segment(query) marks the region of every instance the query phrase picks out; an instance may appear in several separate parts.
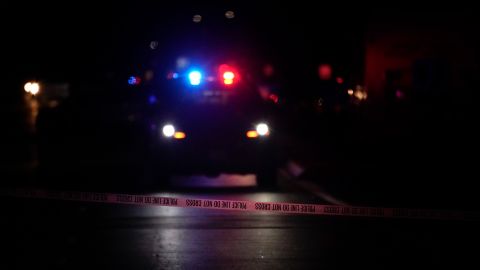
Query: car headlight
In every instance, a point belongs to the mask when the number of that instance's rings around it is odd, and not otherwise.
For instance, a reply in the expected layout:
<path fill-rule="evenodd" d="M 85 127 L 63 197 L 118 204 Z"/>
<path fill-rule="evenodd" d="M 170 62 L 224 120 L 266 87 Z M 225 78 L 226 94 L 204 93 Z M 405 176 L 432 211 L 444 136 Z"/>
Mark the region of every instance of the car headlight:
<path fill-rule="evenodd" d="M 257 124 L 256 128 L 256 132 L 261 136 L 265 136 L 269 134 L 269 128 L 267 124 L 263 123 L 258 123 L 260 124 Z"/>
<path fill-rule="evenodd" d="M 186 137 L 186 136 L 185 132 L 179 131 L 177 131 L 175 127 L 171 124 L 167 124 L 162 127 L 162 133 L 164 137 L 169 138 L 173 138 L 179 140 L 185 139 Z"/>
<path fill-rule="evenodd" d="M 267 136 L 270 134 L 269 127 L 266 123 L 260 123 L 255 126 L 255 130 L 248 130 L 246 134 L 247 137 L 250 138 L 266 137 Z"/>
<path fill-rule="evenodd" d="M 171 137 L 175 135 L 175 127 L 173 125 L 169 124 L 165 125 L 164 125 L 162 129 L 162 132 L 165 137 Z"/>

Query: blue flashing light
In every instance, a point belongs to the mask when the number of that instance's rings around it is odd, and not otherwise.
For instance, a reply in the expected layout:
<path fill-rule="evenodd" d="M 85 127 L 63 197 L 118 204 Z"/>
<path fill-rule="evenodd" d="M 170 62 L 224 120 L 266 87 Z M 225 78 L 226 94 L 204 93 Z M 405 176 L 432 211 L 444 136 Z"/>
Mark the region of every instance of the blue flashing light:
<path fill-rule="evenodd" d="M 179 74 L 175 72 L 176 73 L 173 73 L 172 77 L 173 79 L 177 79 L 179 76 Z"/>
<path fill-rule="evenodd" d="M 188 77 L 190 84 L 195 86 L 200 84 L 201 83 L 202 75 L 199 71 L 191 71 L 188 75 Z"/>

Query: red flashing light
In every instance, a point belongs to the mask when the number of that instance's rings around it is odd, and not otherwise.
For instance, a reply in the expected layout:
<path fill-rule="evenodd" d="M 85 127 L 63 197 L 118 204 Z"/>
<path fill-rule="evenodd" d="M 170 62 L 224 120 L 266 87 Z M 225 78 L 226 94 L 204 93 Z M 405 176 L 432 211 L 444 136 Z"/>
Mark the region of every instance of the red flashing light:
<path fill-rule="evenodd" d="M 223 64 L 219 66 L 219 76 L 222 78 L 220 78 L 226 86 L 227 85 L 231 85 L 238 81 L 238 74 L 235 70 L 235 69 L 228 65 L 224 64 Z"/>
<path fill-rule="evenodd" d="M 227 71 L 223 73 L 224 84 L 229 85 L 233 84 L 235 78 L 235 74 L 231 71 Z"/>

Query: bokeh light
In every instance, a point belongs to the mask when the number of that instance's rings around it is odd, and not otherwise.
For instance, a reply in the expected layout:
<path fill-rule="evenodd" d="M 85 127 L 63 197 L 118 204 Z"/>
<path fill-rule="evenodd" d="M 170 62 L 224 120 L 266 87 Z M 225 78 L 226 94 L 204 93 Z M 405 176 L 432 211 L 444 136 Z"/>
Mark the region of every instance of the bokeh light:
<path fill-rule="evenodd" d="M 202 19 L 202 16 L 197 14 L 198 15 L 194 15 L 192 21 L 195 23 L 200 23 Z"/>
<path fill-rule="evenodd" d="M 233 19 L 235 17 L 235 13 L 232 11 L 226 11 L 225 16 L 227 19 Z"/>

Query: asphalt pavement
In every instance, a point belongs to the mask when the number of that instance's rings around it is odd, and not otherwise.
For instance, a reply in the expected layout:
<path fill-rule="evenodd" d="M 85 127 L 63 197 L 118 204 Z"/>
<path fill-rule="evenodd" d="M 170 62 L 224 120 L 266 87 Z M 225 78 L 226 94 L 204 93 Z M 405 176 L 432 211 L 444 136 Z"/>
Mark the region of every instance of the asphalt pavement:
<path fill-rule="evenodd" d="M 2 198 L 1 209 L 2 213 L 0 237 L 2 241 L 0 269 L 336 269 L 357 268 L 390 269 L 451 267 L 455 269 L 475 269 L 478 264 L 475 247 L 479 241 L 476 223 L 455 221 L 405 220 L 370 218 L 327 217 L 275 214 L 263 214 L 216 210 L 134 206 L 27 199 Z M 266 192 L 252 187 L 251 189 L 195 190 L 154 194 L 164 196 L 180 196 L 223 199 L 315 203 L 321 201 L 309 194 L 280 191 Z"/>

